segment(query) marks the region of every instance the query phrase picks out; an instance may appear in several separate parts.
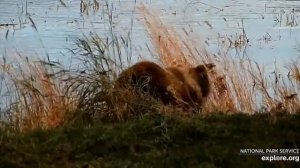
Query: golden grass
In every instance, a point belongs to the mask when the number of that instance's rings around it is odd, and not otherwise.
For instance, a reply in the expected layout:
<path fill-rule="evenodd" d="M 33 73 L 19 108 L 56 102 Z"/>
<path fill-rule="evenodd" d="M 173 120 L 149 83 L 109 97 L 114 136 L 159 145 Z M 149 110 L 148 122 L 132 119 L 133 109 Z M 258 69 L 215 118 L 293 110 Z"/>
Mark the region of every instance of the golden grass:
<path fill-rule="evenodd" d="M 203 111 L 210 112 L 214 112 L 218 111 L 227 112 L 241 112 L 252 113 L 264 109 L 269 112 L 276 111 L 284 111 L 289 113 L 293 113 L 299 110 L 299 101 L 298 94 L 294 92 L 299 91 L 299 78 L 300 80 L 299 62 L 294 63 L 290 68 L 290 72 L 293 78 L 288 80 L 280 77 L 280 82 L 271 82 L 271 79 L 266 77 L 263 66 L 254 62 L 247 57 L 245 58 L 235 59 L 231 57 L 226 52 L 215 55 L 209 54 L 201 43 L 201 41 L 195 41 L 189 32 L 185 30 L 181 34 L 176 32 L 173 28 L 162 23 L 157 14 L 156 14 L 144 5 L 140 5 L 139 10 L 144 17 L 144 22 L 156 51 L 165 66 L 174 66 L 182 64 L 188 66 L 206 63 L 213 63 L 217 65 L 215 69 L 210 72 L 211 81 L 213 86 L 212 93 L 205 106 Z M 244 28 L 239 41 L 245 46 L 248 40 Z M 275 74 L 279 75 L 279 70 L 275 70 Z M 272 95 L 271 92 L 278 93 L 280 95 Z M 256 97 L 261 97 L 261 103 Z M 236 47 L 240 47 L 240 45 L 233 45 Z M 289 81 L 289 85 L 285 83 Z"/>
<path fill-rule="evenodd" d="M 15 59 L 20 65 L 14 68 L 0 65 L 14 85 L 11 103 L 9 107 L 9 118 L 14 125 L 23 132 L 37 128 L 51 128 L 56 127 L 64 123 L 68 112 L 80 111 L 92 117 L 98 117 L 111 120 L 122 120 L 131 117 L 153 112 L 172 113 L 179 110 L 168 106 L 163 106 L 154 100 L 148 95 L 138 95 L 122 90 L 117 90 L 112 87 L 112 81 L 118 70 L 124 68 L 116 66 L 119 62 L 122 66 L 121 52 L 112 59 L 109 49 L 119 51 L 121 47 L 116 39 L 113 40 L 116 44 L 109 48 L 110 41 L 101 41 L 101 37 L 93 37 L 91 41 L 81 40 L 77 47 L 83 50 L 79 53 L 86 68 L 78 74 L 67 74 L 73 77 L 66 81 L 56 76 L 53 69 L 47 63 L 39 62 L 32 62 L 20 56 Z M 277 68 L 271 76 L 265 72 L 264 66 L 253 61 L 247 57 L 236 59 L 232 58 L 226 51 L 217 55 L 210 54 L 205 48 L 200 38 L 191 33 L 196 31 L 183 29 L 183 33 L 179 33 L 173 28 L 164 24 L 155 13 L 142 4 L 138 9 L 144 17 L 144 22 L 150 36 L 151 41 L 160 59 L 165 66 L 172 66 L 183 65 L 188 67 L 206 63 L 214 63 L 217 67 L 209 71 L 212 85 L 212 93 L 203 107 L 203 112 L 224 112 L 228 113 L 243 112 L 251 114 L 260 111 L 270 112 L 274 117 L 279 112 L 290 113 L 300 112 L 300 101 L 299 97 L 300 83 L 300 60 L 294 60 L 287 66 L 288 74 L 283 76 Z M 244 30 L 238 42 L 235 41 L 235 47 L 246 45 L 247 37 Z M 94 120 L 88 117 L 88 121 Z"/>
<path fill-rule="evenodd" d="M 139 9 L 144 16 L 145 24 L 148 29 L 152 42 L 155 47 L 156 51 L 164 65 L 171 66 L 183 64 L 184 65 L 189 64 L 189 60 L 184 57 L 181 57 L 184 55 L 181 42 L 176 34 L 175 30 L 174 30 L 170 27 L 164 26 L 162 22 L 157 18 L 157 16 L 144 6 L 143 5 L 139 7 Z"/>
<path fill-rule="evenodd" d="M 52 128 L 62 124 L 64 120 L 66 112 L 71 111 L 74 107 L 72 102 L 64 93 L 64 86 L 60 80 L 56 78 L 53 74 L 47 67 L 44 63 L 40 62 L 30 62 L 27 58 L 27 60 L 22 59 L 22 57 L 18 57 L 19 66 L 6 72 L 13 83 L 14 88 L 12 96 L 15 96 L 12 99 L 12 103 L 9 108 L 9 118 L 14 125 L 22 131 L 31 130 L 37 128 Z"/>

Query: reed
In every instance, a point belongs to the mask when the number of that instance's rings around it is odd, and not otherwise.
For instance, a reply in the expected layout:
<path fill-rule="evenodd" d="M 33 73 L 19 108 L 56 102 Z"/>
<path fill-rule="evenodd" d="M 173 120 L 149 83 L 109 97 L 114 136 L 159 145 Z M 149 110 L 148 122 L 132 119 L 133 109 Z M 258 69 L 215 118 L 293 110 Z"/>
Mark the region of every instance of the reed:
<path fill-rule="evenodd" d="M 233 40 L 228 38 L 230 44 L 225 51 L 221 50 L 217 56 L 209 53 L 201 42 L 201 36 L 196 37 L 200 40 L 194 40 L 194 34 L 185 30 L 180 34 L 173 28 L 163 23 L 157 14 L 144 5 L 140 5 L 139 10 L 144 17 L 144 22 L 150 36 L 156 52 L 165 66 L 175 66 L 179 64 L 183 64 L 189 66 L 206 63 L 213 63 L 217 65 L 215 70 L 210 72 L 211 82 L 213 86 L 212 93 L 204 108 L 204 112 L 214 112 L 218 111 L 227 112 L 238 112 L 253 113 L 264 110 L 268 112 L 277 111 L 284 111 L 290 113 L 294 113 L 300 110 L 298 106 L 299 102 L 298 94 L 296 93 L 299 89 L 299 61 L 288 66 L 290 76 L 288 79 L 281 74 L 278 68 L 274 70 L 275 77 L 268 77 L 264 70 L 264 66 L 257 63 L 246 56 L 237 59 L 232 57 L 227 50 L 232 47 L 239 49 L 247 46 L 248 40 L 244 26 L 240 35 Z"/>
<path fill-rule="evenodd" d="M 31 130 L 37 128 L 53 128 L 63 123 L 65 114 L 73 109 L 74 105 L 71 98 L 66 95 L 64 89 L 64 85 L 56 76 L 59 72 L 56 73 L 51 67 L 55 64 L 49 62 L 37 61 L 31 61 L 27 58 L 19 55 L 15 59 L 17 63 L 10 70 L 5 72 L 8 81 L 10 96 L 10 101 L 7 110 L 7 114 L 8 118 L 15 128 L 21 131 Z"/>
<path fill-rule="evenodd" d="M 92 123 L 96 121 L 121 121 L 133 118 L 139 118 L 152 113 L 177 113 L 181 115 L 181 111 L 170 106 L 164 106 L 146 94 L 138 94 L 125 89 L 118 89 L 114 87 L 114 81 L 120 72 L 132 64 L 132 52 L 131 31 L 126 37 L 116 35 L 112 26 L 113 20 L 108 3 L 106 7 L 108 18 L 108 23 L 111 27 L 109 37 L 100 37 L 95 33 L 75 41 L 77 48 L 71 51 L 75 54 L 78 65 L 76 69 L 67 69 L 58 63 L 47 61 L 31 61 L 26 57 L 20 55 L 15 58 L 19 64 L 8 69 L 4 63 L 5 74 L 12 85 L 10 92 L 10 97 L 7 110 L 7 114 L 10 121 L 18 130 L 25 131 L 40 128 L 46 129 L 69 123 Z M 185 29 L 180 33 L 171 26 L 166 25 L 160 20 L 158 15 L 142 4 L 138 9 L 144 17 L 144 23 L 154 47 L 153 53 L 157 53 L 158 57 L 153 56 L 161 61 L 164 66 L 175 66 L 179 65 L 192 66 L 207 63 L 214 63 L 217 67 L 209 72 L 212 88 L 212 93 L 199 113 L 223 112 L 228 114 L 241 112 L 250 114 L 266 112 L 276 119 L 277 115 L 283 113 L 293 114 L 300 111 L 299 89 L 300 85 L 300 68 L 299 59 L 290 61 L 292 62 L 286 66 L 287 74 L 282 73 L 276 65 L 273 73 L 266 72 L 264 66 L 252 60 L 248 57 L 233 58 L 228 51 L 231 47 L 239 49 L 247 46 L 247 36 L 244 28 L 236 40 L 228 39 L 231 43 L 225 50 L 220 49 L 220 52 L 216 55 L 209 53 L 205 48 L 200 36 L 196 36 L 194 32 Z"/>

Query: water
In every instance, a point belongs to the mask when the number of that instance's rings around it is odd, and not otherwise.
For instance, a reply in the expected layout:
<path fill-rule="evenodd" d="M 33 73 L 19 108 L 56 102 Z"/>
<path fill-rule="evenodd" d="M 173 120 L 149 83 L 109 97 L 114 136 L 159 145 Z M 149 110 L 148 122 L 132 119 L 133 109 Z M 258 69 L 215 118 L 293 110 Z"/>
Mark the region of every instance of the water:
<path fill-rule="evenodd" d="M 151 53 L 149 53 L 147 46 L 152 46 L 146 30 L 142 22 L 142 17 L 136 8 L 143 2 L 160 16 L 161 20 L 169 26 L 175 27 L 177 31 L 182 31 L 183 28 L 194 31 L 198 36 L 192 37 L 200 40 L 211 53 L 217 54 L 220 48 L 228 48 L 229 44 L 229 39 L 234 41 L 236 37 L 242 34 L 244 30 L 249 40 L 248 46 L 243 46 L 239 49 L 232 47 L 229 51 L 232 56 L 237 57 L 246 54 L 254 60 L 261 64 L 264 64 L 268 73 L 273 72 L 275 59 L 279 68 L 283 68 L 291 59 L 295 59 L 299 57 L 300 53 L 294 49 L 298 46 L 297 41 L 300 37 L 300 31 L 299 27 L 300 19 L 300 1 L 289 1 L 279 0 L 275 1 L 251 0 L 165 0 L 109 0 L 109 6 L 113 13 L 113 23 L 115 34 L 126 36 L 129 31 L 132 31 L 132 54 L 136 59 L 140 55 L 146 57 L 150 57 Z M 5 57 L 9 63 L 13 63 L 15 56 L 19 54 L 33 58 L 43 58 L 48 57 L 52 60 L 61 62 L 65 65 L 69 65 L 72 55 L 69 49 L 77 48 L 74 44 L 74 39 L 82 37 L 91 33 L 96 33 L 102 37 L 109 37 L 110 27 L 104 0 L 99 1 L 99 9 L 95 9 L 95 5 L 92 0 L 90 6 L 85 11 L 81 11 L 81 4 L 79 0 L 50 0 L 46 1 L 32 0 L 0 0 L 0 57 Z M 1 80 L 0 92 L 1 98 L 4 93 Z M 4 106 L 5 101 L 0 101 L 0 107 Z M 4 63 L 0 60 L 0 66 Z"/>
<path fill-rule="evenodd" d="M 145 56 L 150 55 L 145 45 L 151 43 L 141 20 L 141 16 L 135 8 L 142 2 L 149 6 L 160 15 L 163 22 L 180 30 L 184 28 L 190 27 L 201 35 L 201 39 L 206 42 L 206 47 L 211 53 L 216 53 L 220 47 L 222 39 L 229 37 L 233 39 L 242 33 L 243 26 L 250 41 L 246 49 L 248 55 L 257 61 L 266 65 L 274 63 L 275 57 L 278 62 L 283 64 L 291 58 L 296 58 L 299 53 L 295 50 L 300 33 L 298 24 L 300 23 L 300 1 L 292 1 L 232 0 L 207 0 L 203 1 L 163 0 L 128 0 L 124 1 L 120 0 L 110 1 L 109 2 L 113 10 L 116 32 L 121 35 L 125 35 L 131 28 L 131 19 L 133 22 L 133 55 L 141 53 Z M 74 43 L 73 39 L 80 37 L 91 32 L 95 32 L 101 36 L 107 36 L 109 31 L 107 18 L 103 12 L 104 1 L 100 1 L 98 10 L 93 11 L 91 6 L 88 14 L 80 12 L 80 0 L 74 0 L 62 1 L 66 4 L 66 8 L 59 0 L 40 1 L 36 0 L 0 0 L 0 36 L 0 56 L 9 56 L 18 52 L 30 57 L 43 57 L 48 56 L 54 60 L 68 62 L 70 54 L 68 50 L 74 48 Z"/>

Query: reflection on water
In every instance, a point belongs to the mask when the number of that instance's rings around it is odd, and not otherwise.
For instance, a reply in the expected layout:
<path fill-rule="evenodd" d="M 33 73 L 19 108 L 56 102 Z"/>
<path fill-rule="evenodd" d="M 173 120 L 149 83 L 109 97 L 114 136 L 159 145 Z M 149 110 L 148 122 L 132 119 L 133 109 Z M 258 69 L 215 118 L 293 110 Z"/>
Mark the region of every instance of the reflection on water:
<path fill-rule="evenodd" d="M 117 33 L 121 35 L 125 35 L 132 29 L 133 33 L 133 55 L 137 55 L 142 52 L 145 56 L 149 55 L 146 44 L 151 43 L 141 22 L 141 17 L 135 7 L 143 2 L 158 12 L 164 22 L 171 26 L 175 26 L 177 30 L 182 30 L 182 28 L 188 28 L 198 33 L 209 51 L 216 53 L 219 48 L 231 46 L 230 41 L 233 41 L 243 33 L 243 27 L 249 41 L 246 50 L 247 54 L 259 62 L 267 64 L 273 64 L 275 58 L 281 63 L 300 54 L 295 50 L 297 37 L 300 37 L 299 25 L 300 17 L 300 1 L 291 1 L 231 0 L 206 0 L 202 1 L 192 0 L 188 1 L 176 0 L 128 0 L 124 1 L 112 0 L 109 3 L 113 13 L 113 25 Z M 67 61 L 70 54 L 68 50 L 74 48 L 73 39 L 82 36 L 91 32 L 95 32 L 101 36 L 108 36 L 109 29 L 108 20 L 104 5 L 106 1 L 100 1 L 98 5 L 90 3 L 86 7 L 77 0 L 62 1 L 52 0 L 45 1 L 33 0 L 0 0 L 0 56 L 8 56 L 16 51 L 28 56 L 50 56 L 53 60 Z M 238 55 L 240 51 L 233 47 L 231 52 Z"/>

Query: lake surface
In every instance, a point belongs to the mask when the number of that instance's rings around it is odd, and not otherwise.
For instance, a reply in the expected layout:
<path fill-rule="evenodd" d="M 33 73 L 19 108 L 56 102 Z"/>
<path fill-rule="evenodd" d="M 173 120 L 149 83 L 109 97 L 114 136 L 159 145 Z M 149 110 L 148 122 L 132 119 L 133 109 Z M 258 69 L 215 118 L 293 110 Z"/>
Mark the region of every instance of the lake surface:
<path fill-rule="evenodd" d="M 160 15 L 163 22 L 170 26 L 174 26 L 178 30 L 190 27 L 200 35 L 207 49 L 212 53 L 217 53 L 220 47 L 222 47 L 224 39 L 234 39 L 243 32 L 243 27 L 249 40 L 246 50 L 247 55 L 255 60 L 268 66 L 274 63 L 275 57 L 279 64 L 285 65 L 285 62 L 300 55 L 295 49 L 300 36 L 300 31 L 299 27 L 300 19 L 300 1 L 268 0 L 269 1 L 255 0 L 195 0 L 191 1 L 185 0 L 108 0 L 109 5 L 112 10 L 115 30 L 120 35 L 125 35 L 132 29 L 133 56 L 141 53 L 146 57 L 150 55 L 146 46 L 151 43 L 146 31 L 141 20 L 142 16 L 138 12 L 137 7 L 142 2 L 150 7 Z M 46 1 L 34 0 L 0 0 L 0 56 L 8 58 L 18 52 L 25 56 L 34 57 L 44 57 L 48 56 L 52 59 L 62 62 L 68 63 L 71 54 L 69 50 L 74 48 L 74 39 L 82 37 L 92 32 L 96 33 L 103 37 L 108 36 L 109 28 L 108 21 L 105 12 L 105 1 L 99 1 L 99 6 L 95 5 L 93 0 L 83 2 L 90 4 L 85 11 L 80 10 L 81 2 L 78 0 L 50 0 Z M 233 48 L 231 53 L 239 54 L 239 51 Z"/>
<path fill-rule="evenodd" d="M 112 11 L 112 25 L 117 36 L 127 36 L 131 31 L 133 61 L 137 60 L 140 55 L 147 58 L 152 58 L 148 48 L 153 51 L 150 38 L 144 26 L 143 17 L 136 8 L 143 3 L 153 10 L 167 26 L 173 27 L 179 32 L 185 29 L 194 32 L 196 36 L 192 38 L 200 41 L 210 53 L 217 54 L 223 48 L 228 49 L 230 56 L 237 58 L 245 54 L 260 64 L 265 65 L 265 70 L 269 75 L 274 69 L 275 60 L 280 70 L 285 70 L 284 66 L 293 59 L 300 59 L 300 53 L 295 48 L 299 49 L 300 31 L 299 27 L 300 19 L 300 1 L 272 0 L 177 0 L 108 0 L 108 6 L 105 0 L 39 0 L 0 0 L 0 57 L 4 57 L 7 64 L 13 64 L 18 54 L 32 58 L 44 58 L 48 57 L 53 61 L 58 61 L 65 65 L 74 64 L 72 51 L 75 47 L 74 40 L 95 33 L 102 37 L 110 37 L 110 26 L 107 12 Z M 11 100 L 11 95 L 6 94 L 7 86 L 3 80 L 1 73 L 3 69 L 3 59 L 0 59 L 0 98 Z M 240 47 L 230 47 L 230 42 L 239 38 L 244 32 L 250 42 Z M 7 100 L 0 100 L 0 119 L 1 117 L 1 108 L 6 106 Z"/>

